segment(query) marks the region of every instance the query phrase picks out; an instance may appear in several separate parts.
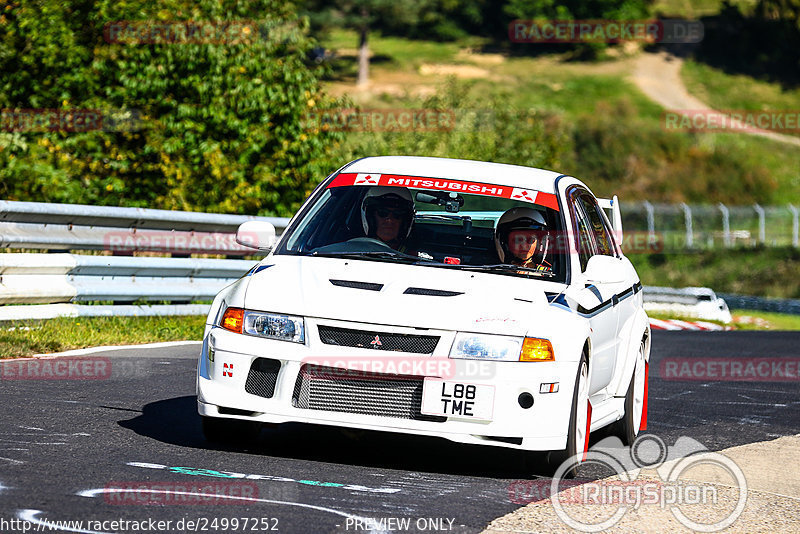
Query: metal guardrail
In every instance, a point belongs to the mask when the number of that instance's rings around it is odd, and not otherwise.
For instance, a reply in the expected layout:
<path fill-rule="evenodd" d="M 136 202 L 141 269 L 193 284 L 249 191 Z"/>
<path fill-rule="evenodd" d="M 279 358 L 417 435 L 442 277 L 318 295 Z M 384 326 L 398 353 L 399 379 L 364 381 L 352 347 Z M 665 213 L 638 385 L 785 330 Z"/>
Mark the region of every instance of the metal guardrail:
<path fill-rule="evenodd" d="M 785 314 L 800 315 L 800 299 L 786 299 L 755 297 L 742 295 L 722 293 L 718 296 L 725 300 L 729 307 L 735 309 L 739 309 L 765 311 Z"/>
<path fill-rule="evenodd" d="M 222 254 L 228 256 L 253 255 L 254 250 L 235 243 L 235 231 L 241 223 L 252 220 L 269 221 L 280 234 L 289 222 L 287 218 L 198 213 L 154 209 L 7 201 L 0 201 L 0 248 L 30 249 L 63 251 L 74 250 L 103 250 L 130 255 L 134 252 L 154 252 L 172 254 Z"/>
<path fill-rule="evenodd" d="M 10 201 L 0 201 L 0 221 L 7 222 L 58 224 L 62 225 L 137 228 L 184 231 L 235 233 L 240 224 L 249 220 L 262 220 L 269 221 L 282 231 L 289 219 L 273 217 L 264 217 L 165 210 L 147 208 L 113 207 L 70 204 L 62 204 Z"/>
<path fill-rule="evenodd" d="M 193 254 L 239 256 L 257 256 L 256 250 L 235 243 L 235 232 L 242 222 L 262 219 L 273 224 L 280 234 L 290 219 L 148 209 L 6 201 L 0 201 L 0 248 L 38 250 L 51 253 L 0 253 L 0 321 L 50 318 L 58 316 L 149 315 L 204 314 L 209 305 L 188 303 L 211 300 L 222 289 L 246 273 L 256 260 L 196 258 L 184 257 Z M 110 251 L 113 255 L 70 254 L 65 251 L 91 251 Z M 182 257 L 133 256 L 134 252 L 169 254 Z M 172 304 L 131 305 L 140 301 L 167 302 Z M 109 301 L 114 305 L 86 305 L 81 303 Z"/>
<path fill-rule="evenodd" d="M 256 260 L 149 257 L 133 256 L 134 252 L 157 252 L 176 255 L 195 253 L 233 256 L 254 255 L 254 250 L 235 243 L 235 231 L 241 223 L 250 220 L 267 220 L 281 233 L 290 219 L 147 209 L 0 201 L 0 247 L 49 251 L 82 250 L 101 250 L 120 255 L 10 253 L 0 254 L 0 321 L 49 318 L 58 316 L 147 315 L 204 314 L 209 305 L 188 303 L 212 299 L 220 290 L 247 272 Z M 644 294 L 646 307 L 678 312 L 700 318 L 730 321 L 728 307 L 800 314 L 800 300 L 768 299 L 726 294 L 719 298 L 708 288 L 667 288 L 645 287 Z M 687 232 L 693 231 L 691 209 L 684 205 L 682 215 Z M 168 302 L 173 304 L 131 305 L 135 301 Z M 654 232 L 652 210 L 648 210 L 648 231 Z M 86 305 L 75 303 L 112 301 L 115 305 Z M 797 233 L 794 211 L 794 240 Z M 763 212 L 759 212 L 763 229 Z"/>
<path fill-rule="evenodd" d="M 233 260 L 173 258 L 93 256 L 88 255 L 11 253 L 0 255 L 0 304 L 23 304 L 102 301 L 177 301 L 188 302 L 212 299 L 223 288 L 242 275 L 256 263 L 252 260 Z"/>

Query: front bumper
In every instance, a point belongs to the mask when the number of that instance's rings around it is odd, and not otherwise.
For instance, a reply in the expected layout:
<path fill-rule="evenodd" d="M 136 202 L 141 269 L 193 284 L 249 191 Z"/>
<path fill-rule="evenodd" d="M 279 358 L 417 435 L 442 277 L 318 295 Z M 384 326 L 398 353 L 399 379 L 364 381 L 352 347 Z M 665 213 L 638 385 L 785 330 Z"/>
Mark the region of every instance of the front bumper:
<path fill-rule="evenodd" d="M 441 338 L 432 355 L 380 351 L 322 344 L 317 331 L 317 321 L 306 320 L 306 345 L 232 333 L 219 328 L 212 328 L 205 339 L 199 361 L 197 383 L 198 411 L 203 416 L 232 418 L 272 423 L 297 422 L 440 437 L 457 442 L 532 450 L 557 450 L 565 448 L 576 368 L 576 362 L 559 361 L 556 347 L 556 362 L 487 362 L 471 360 L 451 360 L 447 358 L 455 332 L 380 326 L 379 330 L 392 333 L 437 335 Z M 410 370 L 413 377 L 436 377 L 446 380 L 495 387 L 491 420 L 476 420 L 463 416 L 406 418 L 375 413 L 370 414 L 339 411 L 333 405 L 331 409 L 305 408 L 298 406 L 298 377 L 304 363 L 325 361 L 338 368 L 349 359 L 359 360 L 372 359 L 387 363 L 386 368 Z M 245 387 L 253 362 L 260 357 L 280 361 L 272 396 L 268 398 L 247 392 Z M 317 320 L 325 325 L 375 331 L 376 326 L 329 320 Z M 559 383 L 558 392 L 540 394 L 540 383 Z M 531 408 L 520 407 L 519 396 L 526 392 L 535 399 Z M 209 358 L 209 342 L 213 339 L 213 362 Z M 436 365 L 433 361 L 450 365 Z"/>

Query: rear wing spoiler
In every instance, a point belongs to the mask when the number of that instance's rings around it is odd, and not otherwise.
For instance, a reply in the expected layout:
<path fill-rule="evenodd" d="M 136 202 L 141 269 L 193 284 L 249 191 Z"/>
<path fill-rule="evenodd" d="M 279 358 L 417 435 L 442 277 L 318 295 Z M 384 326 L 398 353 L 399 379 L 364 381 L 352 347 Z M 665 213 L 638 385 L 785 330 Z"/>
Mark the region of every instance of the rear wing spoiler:
<path fill-rule="evenodd" d="M 621 247 L 623 240 L 623 229 L 618 197 L 615 195 L 610 199 L 597 198 L 598 203 L 601 208 L 606 211 L 613 230 L 614 236 L 618 246 Z"/>

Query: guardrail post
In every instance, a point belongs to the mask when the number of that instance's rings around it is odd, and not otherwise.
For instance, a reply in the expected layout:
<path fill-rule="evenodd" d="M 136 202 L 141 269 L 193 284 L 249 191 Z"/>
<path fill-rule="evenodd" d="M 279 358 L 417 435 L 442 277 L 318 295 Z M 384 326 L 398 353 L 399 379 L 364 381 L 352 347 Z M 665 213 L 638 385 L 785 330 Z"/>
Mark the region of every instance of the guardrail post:
<path fill-rule="evenodd" d="M 797 248 L 800 244 L 800 225 L 798 208 L 791 204 L 787 205 L 793 216 L 792 228 L 792 243 L 793 247 Z"/>
<path fill-rule="evenodd" d="M 690 207 L 685 203 L 680 203 L 681 207 L 684 213 L 685 226 L 686 234 L 686 248 L 693 248 L 693 228 L 692 213 Z"/>
<path fill-rule="evenodd" d="M 765 211 L 759 204 L 755 204 L 753 207 L 758 215 L 759 221 L 759 230 L 758 243 L 764 244 L 766 240 L 765 237 Z"/>
<path fill-rule="evenodd" d="M 718 207 L 722 213 L 723 221 L 722 219 L 723 227 L 723 240 L 725 247 L 731 247 L 731 238 L 729 218 L 729 211 L 727 207 L 722 203 L 718 203 Z"/>
<path fill-rule="evenodd" d="M 648 232 L 648 242 L 651 243 L 655 242 L 654 217 L 654 209 L 651 203 L 645 200 L 643 204 L 646 211 L 647 222 Z"/>

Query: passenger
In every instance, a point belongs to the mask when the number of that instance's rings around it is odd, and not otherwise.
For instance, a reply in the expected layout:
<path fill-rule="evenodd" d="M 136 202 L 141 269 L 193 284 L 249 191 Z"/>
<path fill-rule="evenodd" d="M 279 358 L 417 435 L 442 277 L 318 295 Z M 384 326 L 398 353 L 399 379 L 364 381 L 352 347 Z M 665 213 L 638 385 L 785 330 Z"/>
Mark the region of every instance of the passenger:
<path fill-rule="evenodd" d="M 508 210 L 501 216 L 495 230 L 494 240 L 501 263 L 511 264 L 542 272 L 553 272 L 552 264 L 547 259 L 551 238 L 549 229 L 543 215 L 539 211 L 525 207 L 516 207 Z"/>
<path fill-rule="evenodd" d="M 401 252 L 408 253 L 405 244 L 413 225 L 415 209 L 411 194 L 406 188 L 398 187 L 373 187 L 367 192 L 362 203 L 361 210 L 362 225 L 367 237 L 379 239 L 392 248 Z"/>

